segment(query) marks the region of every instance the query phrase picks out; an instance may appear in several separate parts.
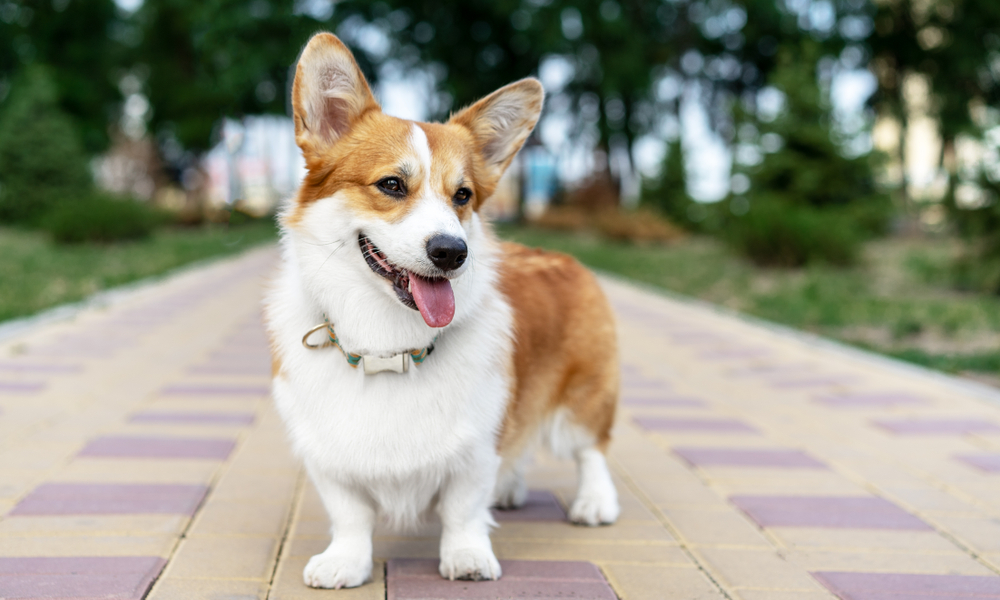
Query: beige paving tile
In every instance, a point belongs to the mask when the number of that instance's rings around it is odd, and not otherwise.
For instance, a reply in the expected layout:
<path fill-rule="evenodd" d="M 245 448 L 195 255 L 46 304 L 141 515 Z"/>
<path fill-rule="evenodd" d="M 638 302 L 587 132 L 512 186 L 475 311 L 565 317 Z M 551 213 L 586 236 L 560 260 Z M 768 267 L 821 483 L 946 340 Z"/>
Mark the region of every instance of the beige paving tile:
<path fill-rule="evenodd" d="M 265 503 L 285 505 L 291 500 L 298 478 L 298 472 L 281 470 L 277 471 L 257 471 L 252 468 L 239 468 L 234 466 L 225 472 L 214 487 L 211 497 L 217 501 L 259 503 Z"/>
<path fill-rule="evenodd" d="M 213 497 L 200 510 L 188 534 L 189 536 L 208 535 L 243 535 L 277 537 L 282 535 L 288 523 L 289 506 L 285 504 L 216 501 Z"/>
<path fill-rule="evenodd" d="M 740 600 L 836 600 L 837 597 L 827 591 L 815 591 L 811 592 L 801 591 L 766 590 L 744 589 L 738 589 L 732 592 L 734 597 Z"/>
<path fill-rule="evenodd" d="M 671 565 L 642 565 L 611 563 L 599 563 L 598 565 L 622 600 L 721 600 L 724 596 L 702 571 L 692 564 L 686 567 Z"/>
<path fill-rule="evenodd" d="M 774 551 L 751 549 L 739 549 L 712 547 L 698 547 L 693 551 L 715 579 L 723 585 L 733 588 L 748 588 L 814 592 L 821 590 L 818 584 L 799 566 L 790 562 Z"/>
<path fill-rule="evenodd" d="M 636 522 L 620 520 L 613 525 L 596 527 L 586 527 L 574 525 L 568 522 L 559 523 L 545 522 L 505 522 L 490 535 L 494 541 L 503 540 L 507 541 L 548 539 L 559 540 L 604 541 L 608 540 L 657 541 L 673 542 L 671 535 L 658 522 Z"/>
<path fill-rule="evenodd" d="M 135 483 L 184 483 L 205 484 L 209 483 L 223 464 L 217 461 L 199 460 L 168 460 L 93 458 L 76 458 L 70 462 L 55 476 L 59 481 L 72 482 Z"/>
<path fill-rule="evenodd" d="M 501 540 L 494 540 L 493 545 L 497 557 L 501 559 L 545 560 L 624 561 L 685 565 L 690 564 L 689 558 L 677 544 L 662 542 L 632 543 L 628 542 L 584 542 L 573 540 L 524 541 L 512 542 Z"/>
<path fill-rule="evenodd" d="M 135 536 L 172 534 L 179 535 L 189 523 L 189 517 L 178 515 L 75 515 L 73 516 L 9 516 L 0 521 L 0 536 L 49 535 L 110 535 Z"/>
<path fill-rule="evenodd" d="M 870 572 L 987 575 L 996 574 L 966 554 L 956 550 L 949 553 L 906 553 L 809 550 L 790 551 L 787 558 L 807 571 L 859 571 Z"/>
<path fill-rule="evenodd" d="M 37 533 L 0 537 L 0 557 L 34 556 L 53 557 L 60 556 L 155 556 L 168 557 L 176 543 L 176 535 L 154 535 L 136 536 L 114 535 L 44 535 Z"/>
<path fill-rule="evenodd" d="M 928 520 L 957 538 L 978 553 L 1000 553 L 1000 519 L 993 519 L 984 517 L 972 518 L 965 518 L 946 513 L 942 514 L 934 514 L 928 516 Z"/>
<path fill-rule="evenodd" d="M 893 551 L 939 553 L 953 552 L 955 545 L 934 531 L 905 531 L 792 527 L 773 527 L 768 530 L 776 539 L 790 548 L 805 549 L 827 549 L 865 551 Z"/>
<path fill-rule="evenodd" d="M 182 540 L 164 575 L 179 578 L 229 578 L 266 580 L 270 578 L 275 560 L 279 540 L 274 538 L 242 536 L 244 537 L 189 537 Z"/>
<path fill-rule="evenodd" d="M 373 566 L 373 580 L 357 588 L 345 589 L 334 591 L 309 588 L 303 582 L 302 573 L 305 566 L 308 561 L 308 557 L 293 557 L 282 560 L 276 573 L 269 600 L 320 600 L 336 598 L 336 600 L 385 600 L 386 595 L 385 586 L 385 564 L 381 561 L 376 561 Z"/>
<path fill-rule="evenodd" d="M 734 509 L 726 510 L 697 510 L 664 506 L 660 510 L 673 528 L 677 530 L 684 542 L 700 545 L 722 545 L 767 548 L 773 547 L 759 529 Z"/>
<path fill-rule="evenodd" d="M 958 513 L 976 511 L 976 507 L 948 493 L 926 486 L 916 488 L 888 486 L 879 486 L 888 496 L 902 504 L 908 505 L 917 511 L 946 511 Z"/>
<path fill-rule="evenodd" d="M 151 600 L 244 600 L 263 599 L 267 598 L 269 586 L 267 582 L 231 579 L 227 580 L 209 579 L 184 579 L 172 577 L 164 577 L 158 580 L 146 599 Z"/>

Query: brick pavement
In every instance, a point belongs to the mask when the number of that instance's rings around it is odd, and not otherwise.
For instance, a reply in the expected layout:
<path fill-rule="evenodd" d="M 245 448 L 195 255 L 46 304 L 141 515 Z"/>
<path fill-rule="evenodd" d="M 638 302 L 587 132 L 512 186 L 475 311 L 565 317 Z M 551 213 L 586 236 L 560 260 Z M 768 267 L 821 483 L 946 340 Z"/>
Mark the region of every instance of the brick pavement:
<path fill-rule="evenodd" d="M 814 599 L 875 600 L 1000 598 L 1000 394 L 809 342 L 696 305 L 662 297 L 609 279 L 604 283 L 619 314 L 624 374 L 622 402 L 610 456 L 624 511 L 614 527 L 579 528 L 564 521 L 575 479 L 573 465 L 538 456 L 530 473 L 531 501 L 520 511 L 499 512 L 493 543 L 506 572 L 500 583 L 444 582 L 435 573 L 438 528 L 432 524 L 414 535 L 376 534 L 376 581 L 359 589 L 333 592 L 305 589 L 300 578 L 305 561 L 328 544 L 327 519 L 316 495 L 288 450 L 281 424 L 268 403 L 268 352 L 259 319 L 260 290 L 275 258 L 270 248 L 179 275 L 141 290 L 108 308 L 85 309 L 72 320 L 39 326 L 0 345 L 0 598 L 304 599 L 309 598 L 379 599 L 552 597 L 654 599 Z"/>

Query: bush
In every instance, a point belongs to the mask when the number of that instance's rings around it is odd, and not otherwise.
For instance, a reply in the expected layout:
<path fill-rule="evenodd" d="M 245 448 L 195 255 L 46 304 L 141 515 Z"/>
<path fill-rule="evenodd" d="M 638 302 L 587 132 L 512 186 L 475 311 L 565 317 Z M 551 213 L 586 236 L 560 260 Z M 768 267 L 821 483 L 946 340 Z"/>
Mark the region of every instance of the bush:
<path fill-rule="evenodd" d="M 731 220 L 727 228 L 727 239 L 735 249 L 755 263 L 763 266 L 798 267 L 811 262 L 822 262 L 845 267 L 856 262 L 859 254 L 861 238 L 851 217 L 836 211 L 824 210 L 801 206 L 788 206 L 781 203 L 757 202 L 746 215 Z"/>
<path fill-rule="evenodd" d="M 167 214 L 146 204 L 126 199 L 115 199 L 96 194 L 71 202 L 63 203 L 49 212 L 42 222 L 42 227 L 51 234 L 54 240 L 61 243 L 108 242 L 146 238 L 158 227 L 166 223 L 170 218 Z"/>
<path fill-rule="evenodd" d="M 0 118 L 0 223 L 36 226 L 48 211 L 64 201 L 73 200 L 90 193 L 93 184 L 88 170 L 87 159 L 77 138 L 72 122 L 59 108 L 54 85 L 47 70 L 39 65 L 28 69 L 15 81 Z"/>

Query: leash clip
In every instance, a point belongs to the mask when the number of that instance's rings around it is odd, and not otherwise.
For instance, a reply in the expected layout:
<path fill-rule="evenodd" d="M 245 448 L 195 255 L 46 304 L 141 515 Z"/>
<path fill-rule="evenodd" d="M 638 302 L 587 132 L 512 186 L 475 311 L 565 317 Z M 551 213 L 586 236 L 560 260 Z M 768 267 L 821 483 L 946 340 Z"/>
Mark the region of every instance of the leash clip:
<path fill-rule="evenodd" d="M 311 344 L 308 340 L 310 336 L 319 331 L 327 328 L 328 324 L 326 323 L 322 323 L 310 329 L 302 338 L 302 343 L 304 347 L 311 350 L 329 347 L 335 345 L 332 340 L 327 340 L 320 344 Z"/>

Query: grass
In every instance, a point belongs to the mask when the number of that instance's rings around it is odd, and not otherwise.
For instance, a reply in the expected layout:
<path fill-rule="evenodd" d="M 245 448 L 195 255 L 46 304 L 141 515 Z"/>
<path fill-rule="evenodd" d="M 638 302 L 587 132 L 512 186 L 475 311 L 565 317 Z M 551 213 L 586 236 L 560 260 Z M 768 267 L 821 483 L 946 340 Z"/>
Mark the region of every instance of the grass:
<path fill-rule="evenodd" d="M 270 219 L 231 226 L 218 225 L 195 228 L 173 228 L 160 230 L 145 240 L 112 244 L 57 245 L 41 232 L 0 228 L 0 321 L 30 315 L 57 305 L 80 300 L 96 292 L 166 272 L 198 260 L 240 252 L 258 244 L 276 239 L 276 228 Z"/>
<path fill-rule="evenodd" d="M 762 269 L 740 259 L 715 240 L 693 237 L 671 246 L 640 246 L 611 242 L 592 236 L 505 225 L 499 232 L 507 239 L 569 253 L 591 267 L 721 305 L 768 320 L 812 332 L 929 367 L 947 371 L 1000 374 L 1000 297 L 954 291 L 949 284 L 949 266 L 959 247 L 952 240 L 886 240 L 868 244 L 861 266 L 845 269 L 817 265 L 798 270 Z"/>

